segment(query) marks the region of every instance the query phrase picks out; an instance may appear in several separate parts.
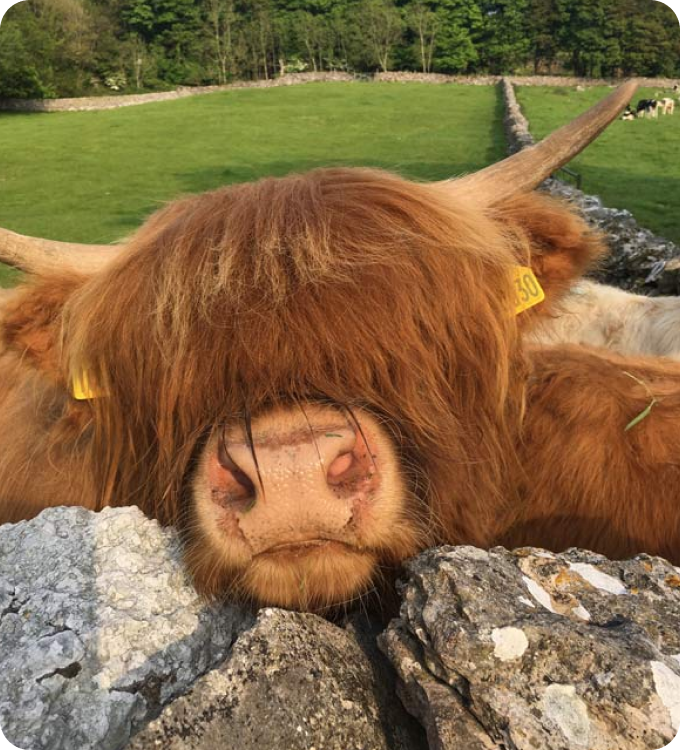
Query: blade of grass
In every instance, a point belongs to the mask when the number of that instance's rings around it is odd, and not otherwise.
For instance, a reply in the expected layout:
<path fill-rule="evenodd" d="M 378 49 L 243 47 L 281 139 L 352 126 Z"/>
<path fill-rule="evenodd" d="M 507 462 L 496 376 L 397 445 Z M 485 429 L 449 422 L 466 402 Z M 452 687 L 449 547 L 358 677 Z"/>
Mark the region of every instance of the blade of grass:
<path fill-rule="evenodd" d="M 629 422 L 625 427 L 624 432 L 627 432 L 649 416 L 653 407 L 658 403 L 658 399 L 654 397 L 648 385 L 643 381 L 627 371 L 623 371 L 624 374 L 634 380 L 639 384 L 644 387 L 651 399 L 651 400 L 647 407 Z"/>

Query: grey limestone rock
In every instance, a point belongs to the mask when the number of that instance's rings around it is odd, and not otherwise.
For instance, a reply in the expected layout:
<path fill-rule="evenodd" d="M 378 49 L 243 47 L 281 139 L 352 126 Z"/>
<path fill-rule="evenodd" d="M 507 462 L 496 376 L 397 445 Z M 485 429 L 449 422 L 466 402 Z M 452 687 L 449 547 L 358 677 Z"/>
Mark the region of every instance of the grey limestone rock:
<path fill-rule="evenodd" d="M 680 728 L 680 572 L 663 560 L 642 556 L 627 562 L 612 562 L 591 553 L 576 551 L 556 555 L 538 550 L 479 550 L 467 547 L 431 549 L 408 564 L 400 615 L 379 638 L 399 678 L 374 645 L 380 627 L 358 613 L 340 626 L 313 615 L 266 609 L 254 617 L 231 606 L 210 606 L 200 599 L 184 575 L 177 536 L 131 508 L 94 513 L 78 508 L 49 509 L 33 521 L 0 527 L 0 724 L 7 739 L 23 750 L 97 749 L 238 750 L 424 750 L 424 729 L 408 716 L 395 694 L 426 729 L 429 746 L 438 750 L 578 750 L 644 750 L 665 746 Z"/>
<path fill-rule="evenodd" d="M 25 750 L 87 750 L 112 750 L 124 746 L 133 731 L 157 714 L 163 704 L 185 691 L 198 676 L 222 661 L 237 634 L 248 625 L 252 619 L 233 606 L 207 607 L 184 576 L 176 534 L 145 518 L 137 508 L 108 509 L 97 514 L 78 508 L 54 508 L 29 522 L 0 526 L 0 725 L 8 741 Z"/>
<path fill-rule="evenodd" d="M 279 750 L 414 750 L 424 747 L 422 733 L 402 710 L 394 695 L 391 682 L 363 649 L 355 632 L 338 627 L 314 615 L 268 609 L 261 611 L 256 626 L 238 639 L 231 654 L 222 666 L 201 678 L 187 695 L 175 701 L 153 722 L 130 743 L 127 750 L 214 750 Z"/>
<path fill-rule="evenodd" d="M 409 564 L 400 615 L 381 637 L 381 644 L 399 672 L 402 700 L 427 728 L 430 747 L 445 750 L 529 750 L 536 747 L 545 750 L 655 750 L 669 744 L 680 728 L 680 577 L 678 570 L 662 559 L 643 556 L 624 562 L 613 562 L 592 553 L 574 550 L 559 555 L 532 549 L 509 552 L 500 548 L 487 552 L 467 547 L 431 549 Z"/>
<path fill-rule="evenodd" d="M 0 725 L 7 740 L 23 750 L 117 750 L 131 743 L 133 748 L 229 748 L 265 750 L 282 748 L 423 750 L 423 729 L 406 713 L 395 696 L 393 670 L 375 645 L 376 625 L 358 615 L 341 627 L 314 616 L 264 609 L 257 618 L 231 606 L 210 606 L 201 600 L 184 574 L 177 534 L 146 518 L 137 508 L 108 509 L 96 514 L 80 508 L 54 508 L 28 522 L 0 527 Z"/>

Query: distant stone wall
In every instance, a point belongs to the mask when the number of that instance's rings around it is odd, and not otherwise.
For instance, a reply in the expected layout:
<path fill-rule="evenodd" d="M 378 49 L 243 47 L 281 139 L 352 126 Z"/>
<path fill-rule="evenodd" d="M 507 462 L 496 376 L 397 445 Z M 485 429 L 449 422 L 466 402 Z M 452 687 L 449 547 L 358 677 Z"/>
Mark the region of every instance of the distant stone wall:
<path fill-rule="evenodd" d="M 616 86 L 622 82 L 618 79 L 598 79 L 561 76 L 538 75 L 534 76 L 513 76 L 507 77 L 490 75 L 468 76 L 413 72 L 379 72 L 374 75 L 372 80 L 382 82 L 414 82 L 440 84 L 449 83 L 455 83 L 467 85 L 494 85 L 506 79 L 517 85 L 546 86 L 583 86 L 584 88 L 596 86 Z M 667 78 L 640 78 L 640 86 L 664 89 L 672 88 L 680 80 Z"/>
<path fill-rule="evenodd" d="M 240 81 L 220 86 L 179 87 L 172 91 L 131 95 L 112 95 L 88 97 L 53 99 L 0 99 L 0 111 L 31 112 L 63 112 L 103 110 L 178 99 L 198 95 L 245 88 L 269 88 L 320 82 L 339 82 L 364 81 L 406 83 L 412 82 L 433 84 L 496 85 L 502 80 L 502 76 L 458 76 L 433 73 L 401 72 L 376 73 L 372 76 L 357 76 L 343 72 L 291 73 L 270 80 Z M 555 86 L 580 86 L 617 85 L 612 80 L 554 76 L 511 77 L 512 82 L 520 85 Z M 664 78 L 640 79 L 643 86 L 670 89 L 678 81 Z"/>
<path fill-rule="evenodd" d="M 289 74 L 268 80 L 250 81 L 241 81 L 221 86 L 180 87 L 172 91 L 132 95 L 84 97 L 56 99 L 0 99 L 0 110 L 22 112 L 61 112 L 105 110 L 163 101 L 174 100 L 198 95 L 245 88 L 269 88 L 318 82 L 339 81 L 347 82 L 356 80 L 354 76 L 343 72 L 322 72 Z"/>
<path fill-rule="evenodd" d="M 473 76 L 457 75 L 451 75 L 436 73 L 404 72 L 391 71 L 387 72 L 377 72 L 372 76 L 372 80 L 377 82 L 404 83 L 408 83 L 415 82 L 419 83 L 440 84 L 456 83 L 466 85 L 492 85 L 496 84 L 501 80 L 500 76 L 486 75 Z"/>
<path fill-rule="evenodd" d="M 606 207 L 598 196 L 589 195 L 558 179 L 549 179 L 544 184 L 544 189 L 551 194 L 574 203 L 591 224 L 606 234 L 611 253 L 603 264 L 598 276 L 602 280 L 623 288 L 647 293 L 680 295 L 680 247 L 668 240 L 639 225 L 631 213 L 626 210 Z M 502 86 L 505 109 L 505 129 L 509 153 L 515 153 L 533 144 L 534 140 L 529 129 L 529 124 L 516 99 L 513 83 L 507 79 L 503 79 Z"/>

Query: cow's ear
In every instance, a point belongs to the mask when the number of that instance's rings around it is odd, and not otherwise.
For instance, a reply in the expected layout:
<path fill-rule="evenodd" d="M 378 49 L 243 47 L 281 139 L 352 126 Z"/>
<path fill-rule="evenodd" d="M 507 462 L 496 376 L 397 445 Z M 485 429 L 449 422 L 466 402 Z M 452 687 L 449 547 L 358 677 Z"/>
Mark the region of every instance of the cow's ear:
<path fill-rule="evenodd" d="M 568 204 L 537 193 L 518 195 L 508 200 L 494 210 L 497 218 L 515 248 L 515 256 L 519 264 L 530 265 L 544 290 L 546 297 L 545 302 L 522 314 L 521 319 L 523 324 L 537 316 L 551 315 L 555 313 L 556 305 L 569 289 L 585 272 L 594 267 L 607 250 L 603 235 L 590 227 Z"/>
<path fill-rule="evenodd" d="M 44 278 L 30 281 L 15 291 L 0 309 L 0 335 L 2 339 L 2 348 L 16 353 L 26 363 L 41 371 L 44 375 L 54 381 L 60 382 L 64 381 L 61 351 L 64 309 L 67 301 L 84 280 L 77 275 Z"/>

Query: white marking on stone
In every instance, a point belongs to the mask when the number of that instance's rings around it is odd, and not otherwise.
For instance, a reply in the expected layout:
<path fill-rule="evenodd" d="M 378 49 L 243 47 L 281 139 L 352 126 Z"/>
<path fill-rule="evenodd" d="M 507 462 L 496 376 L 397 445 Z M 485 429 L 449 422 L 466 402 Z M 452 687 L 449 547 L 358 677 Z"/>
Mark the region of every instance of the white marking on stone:
<path fill-rule="evenodd" d="M 677 732 L 680 728 L 680 677 L 672 670 L 662 662 L 652 661 L 651 666 L 656 691 L 664 705 L 668 709 L 673 729 Z"/>
<path fill-rule="evenodd" d="M 527 576 L 523 576 L 523 580 L 527 588 L 534 599 L 546 609 L 552 613 L 556 613 L 553 607 L 550 595 L 546 590 L 535 581 Z"/>
<path fill-rule="evenodd" d="M 678 654 L 670 655 L 670 658 L 674 659 L 676 661 L 680 664 L 680 653 Z"/>
<path fill-rule="evenodd" d="M 527 598 L 523 596 L 519 596 L 519 601 L 533 608 L 536 608 L 536 604 Z"/>
<path fill-rule="evenodd" d="M 513 627 L 495 628 L 491 635 L 495 645 L 494 656 L 502 661 L 510 661 L 518 659 L 524 654 L 530 644 L 525 634 L 521 629 Z"/>
<path fill-rule="evenodd" d="M 553 684 L 546 689 L 542 701 L 542 709 L 545 715 L 556 724 L 567 739 L 571 744 L 580 747 L 588 747 L 590 739 L 590 721 L 586 704 L 576 693 L 575 687 L 571 685 Z"/>
<path fill-rule="evenodd" d="M 590 621 L 591 616 L 586 608 L 579 604 L 579 605 L 572 610 L 573 614 L 581 619 L 586 621 Z"/>
<path fill-rule="evenodd" d="M 616 595 L 626 595 L 628 592 L 624 585 L 617 579 L 599 570 L 590 564 L 584 563 L 570 563 L 568 567 L 597 589 Z"/>

